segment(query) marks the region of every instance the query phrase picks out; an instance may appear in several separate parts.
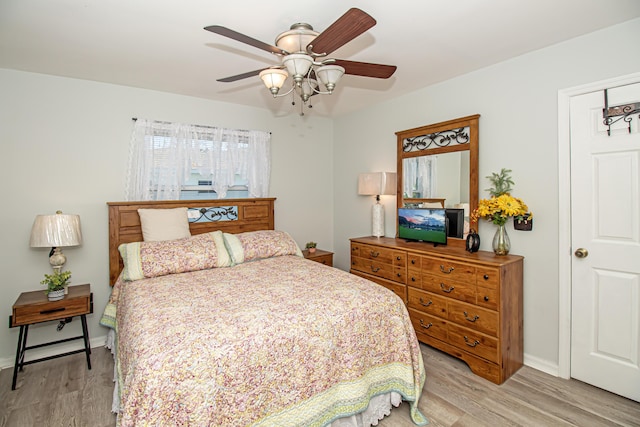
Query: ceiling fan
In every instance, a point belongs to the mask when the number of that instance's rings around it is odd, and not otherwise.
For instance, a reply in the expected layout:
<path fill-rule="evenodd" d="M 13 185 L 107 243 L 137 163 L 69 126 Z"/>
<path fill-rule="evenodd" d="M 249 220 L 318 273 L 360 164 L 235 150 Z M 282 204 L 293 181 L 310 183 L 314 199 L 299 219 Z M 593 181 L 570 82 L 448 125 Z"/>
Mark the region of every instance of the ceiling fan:
<path fill-rule="evenodd" d="M 289 30 L 276 36 L 275 46 L 260 41 L 225 27 L 217 25 L 208 26 L 203 29 L 260 49 L 281 57 L 281 64 L 266 68 L 251 71 L 216 80 L 220 82 L 233 82 L 258 75 L 274 97 L 283 96 L 290 94 L 298 95 L 305 105 L 312 95 L 321 94 L 331 94 L 343 74 L 385 79 L 391 77 L 396 70 L 396 66 L 344 60 L 326 57 L 331 53 L 371 28 L 376 24 L 376 20 L 359 8 L 351 8 L 321 33 L 314 31 L 312 26 L 306 23 L 294 23 Z M 285 93 L 279 93 L 290 75 L 292 79 L 291 88 Z M 324 92 L 320 87 L 320 82 L 325 87 Z"/>

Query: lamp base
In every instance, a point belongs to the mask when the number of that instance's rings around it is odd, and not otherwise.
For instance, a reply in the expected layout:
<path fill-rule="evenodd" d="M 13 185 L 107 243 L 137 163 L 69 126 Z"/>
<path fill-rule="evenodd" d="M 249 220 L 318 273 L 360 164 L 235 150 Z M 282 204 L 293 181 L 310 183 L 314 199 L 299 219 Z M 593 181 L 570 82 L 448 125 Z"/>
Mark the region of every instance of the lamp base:
<path fill-rule="evenodd" d="M 379 203 L 375 203 L 372 208 L 372 235 L 375 237 L 380 237 L 384 236 L 384 207 Z"/>

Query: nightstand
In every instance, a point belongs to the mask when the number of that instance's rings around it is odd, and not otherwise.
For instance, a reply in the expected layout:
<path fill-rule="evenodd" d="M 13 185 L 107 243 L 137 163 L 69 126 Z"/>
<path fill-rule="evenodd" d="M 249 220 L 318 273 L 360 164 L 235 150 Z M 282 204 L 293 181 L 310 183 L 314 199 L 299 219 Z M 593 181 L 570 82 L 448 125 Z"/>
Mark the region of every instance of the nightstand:
<path fill-rule="evenodd" d="M 330 252 L 319 249 L 316 250 L 315 253 L 311 253 L 306 249 L 302 251 L 304 258 L 330 266 L 333 266 L 333 252 Z"/>
<path fill-rule="evenodd" d="M 20 327 L 12 384 L 12 390 L 15 390 L 18 370 L 22 371 L 23 366 L 64 356 L 85 352 L 88 368 L 91 369 L 89 336 L 86 319 L 86 314 L 93 313 L 93 299 L 89 284 L 68 286 L 68 293 L 63 300 L 55 301 L 49 301 L 45 292 L 41 290 L 22 293 L 14 303 L 9 321 L 11 327 Z M 61 320 L 62 325 L 71 321 L 71 317 L 80 316 L 83 335 L 32 346 L 27 346 L 27 338 L 29 325 L 48 321 Z M 84 339 L 84 348 L 77 350 L 24 362 L 25 351 L 70 341 L 78 339 Z"/>

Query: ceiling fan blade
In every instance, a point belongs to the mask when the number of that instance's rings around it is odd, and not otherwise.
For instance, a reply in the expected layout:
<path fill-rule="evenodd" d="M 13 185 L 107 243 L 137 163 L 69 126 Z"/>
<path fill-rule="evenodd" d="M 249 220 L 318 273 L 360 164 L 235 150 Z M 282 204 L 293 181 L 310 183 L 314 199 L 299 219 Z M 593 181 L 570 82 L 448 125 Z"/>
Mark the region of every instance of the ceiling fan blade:
<path fill-rule="evenodd" d="M 224 78 L 218 79 L 215 81 L 222 82 L 232 82 L 236 81 L 250 77 L 253 77 L 259 75 L 259 73 L 265 69 L 265 68 L 257 70 L 256 70 L 236 75 Z"/>
<path fill-rule="evenodd" d="M 338 59 L 332 64 L 338 65 L 345 68 L 345 74 L 384 79 L 391 77 L 397 69 L 397 66 L 351 61 Z"/>
<path fill-rule="evenodd" d="M 376 24 L 376 20 L 363 11 L 357 8 L 351 8 L 343 15 L 315 38 L 307 47 L 307 50 L 320 55 L 325 54 L 329 54 L 371 28 Z"/>
<path fill-rule="evenodd" d="M 245 35 L 225 27 L 217 25 L 209 26 L 203 28 L 206 30 L 215 33 L 252 46 L 263 50 L 272 53 L 279 55 L 284 55 L 288 53 L 281 49 Z"/>

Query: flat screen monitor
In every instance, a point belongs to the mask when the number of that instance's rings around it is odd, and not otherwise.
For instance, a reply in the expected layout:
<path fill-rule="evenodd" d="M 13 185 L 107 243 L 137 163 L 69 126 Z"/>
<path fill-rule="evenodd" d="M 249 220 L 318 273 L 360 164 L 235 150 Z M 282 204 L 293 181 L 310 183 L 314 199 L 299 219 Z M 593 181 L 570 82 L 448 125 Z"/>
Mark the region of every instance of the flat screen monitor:
<path fill-rule="evenodd" d="M 450 208 L 446 208 L 446 214 L 448 222 L 447 236 L 455 238 L 463 238 L 464 232 L 464 209 Z"/>
<path fill-rule="evenodd" d="M 398 208 L 398 215 L 399 229 L 398 236 L 409 241 L 419 241 L 443 245 L 447 245 L 446 216 L 445 208 Z"/>

